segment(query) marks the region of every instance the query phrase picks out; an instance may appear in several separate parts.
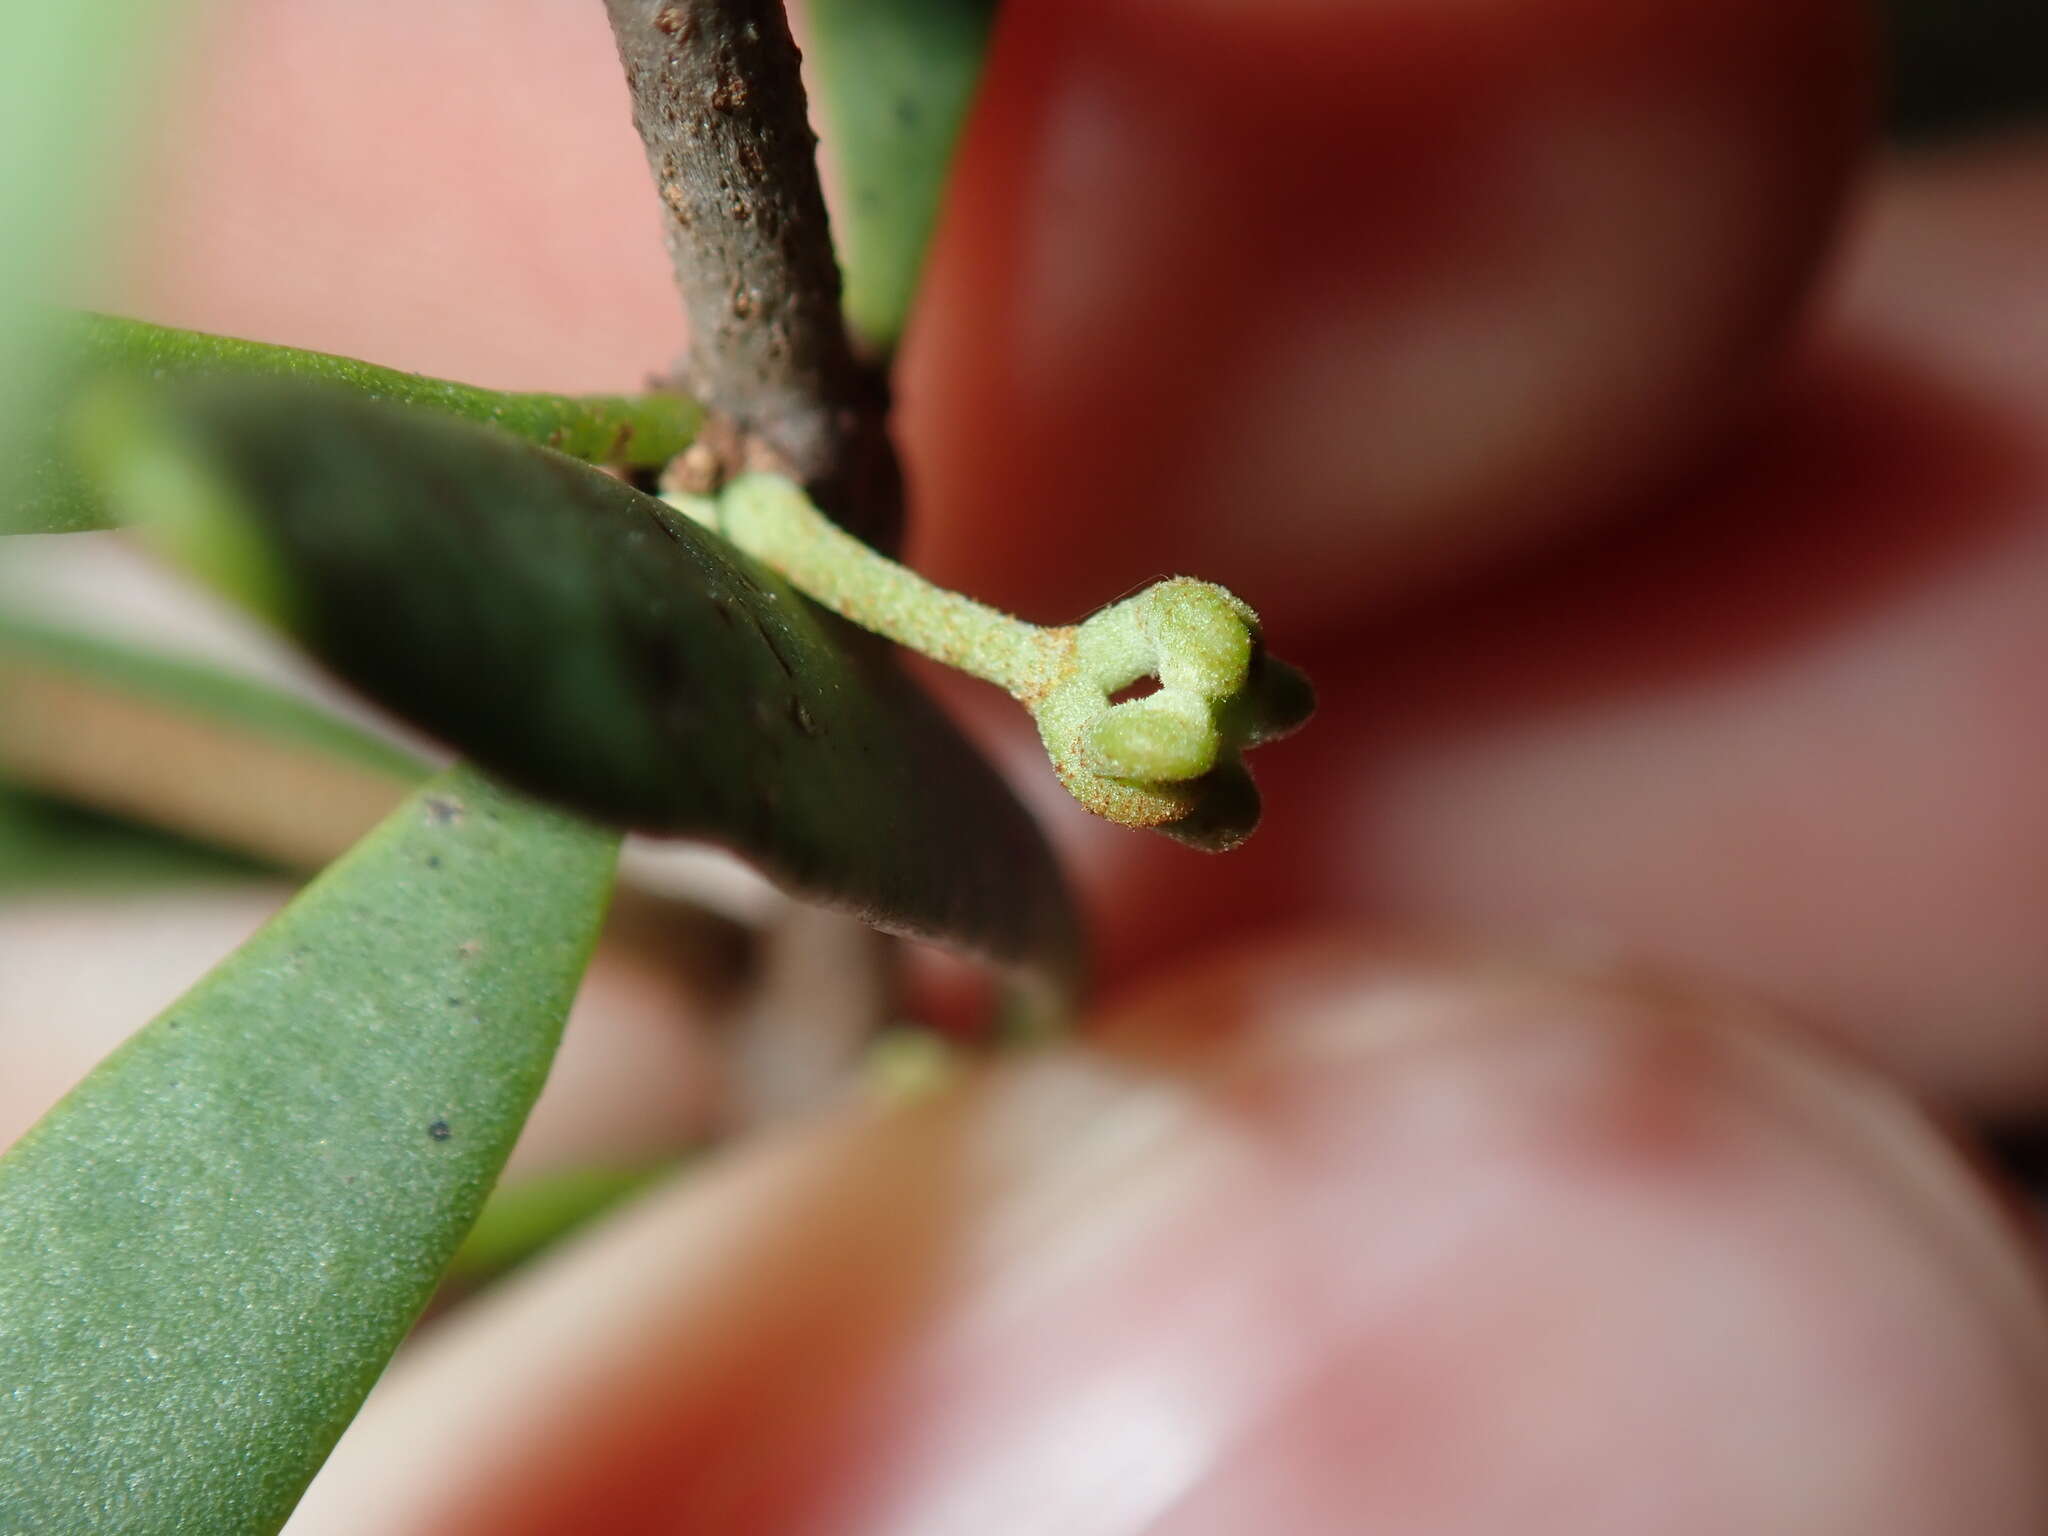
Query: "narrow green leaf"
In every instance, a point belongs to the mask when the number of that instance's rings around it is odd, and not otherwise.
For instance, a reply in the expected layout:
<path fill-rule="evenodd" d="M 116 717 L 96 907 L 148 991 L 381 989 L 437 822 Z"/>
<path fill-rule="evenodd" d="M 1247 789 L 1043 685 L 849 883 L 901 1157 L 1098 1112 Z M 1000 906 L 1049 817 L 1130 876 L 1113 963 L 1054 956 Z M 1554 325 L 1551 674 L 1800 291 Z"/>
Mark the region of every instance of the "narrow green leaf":
<path fill-rule="evenodd" d="M 582 1168 L 532 1176 L 507 1183 L 494 1191 L 456 1254 L 446 1276 L 447 1285 L 459 1291 L 475 1290 L 520 1266 L 676 1170 L 677 1163 L 667 1162 L 638 1168 Z"/>
<path fill-rule="evenodd" d="M 825 150 L 837 169 L 834 225 L 845 282 L 844 305 L 850 326 L 868 347 L 883 354 L 893 349 L 904 327 L 935 226 L 953 151 L 978 81 L 997 0 L 809 0 L 809 69 L 823 118 Z"/>
<path fill-rule="evenodd" d="M 619 467 L 659 467 L 688 446 L 701 421 L 701 408 L 681 395 L 581 396 L 500 392 L 393 370 L 332 355 L 95 315 L 67 315 L 57 333 L 61 364 L 36 416 L 41 426 L 28 447 L 26 490 L 0 522 L 0 530 L 15 532 L 79 531 L 107 525 L 100 499 L 80 475 L 64 437 L 63 421 L 81 393 L 107 377 L 157 379 L 223 374 L 319 380 L 363 396 L 481 422 L 588 462 Z"/>
<path fill-rule="evenodd" d="M 261 865 L 174 835 L 0 782 L 0 900 L 31 891 L 109 891 L 182 884 L 195 881 L 247 880 L 269 872 Z"/>
<path fill-rule="evenodd" d="M 64 4 L 0 5 L 0 509 L 8 507 L 23 481 L 17 456 L 32 434 L 30 403 L 39 397 L 54 349 L 47 304 L 94 214 L 115 189 L 106 184 L 105 167 L 122 162 L 115 148 L 130 141 L 144 97 L 144 59 L 162 59 L 160 18 L 174 8 L 149 0 L 74 0 Z M 0 532 L 10 526 L 5 510 L 0 510 Z"/>
<path fill-rule="evenodd" d="M 0 610 L 0 820 L 0 893 L 9 887 L 128 884 L 262 870 L 296 876 L 318 871 L 358 841 L 432 771 L 424 761 L 312 703 L 245 676 Z M 671 884 L 660 889 L 626 886 L 613 907 L 626 921 L 624 944 L 641 947 L 714 989 L 732 977 L 740 930 Z M 9 815 L 9 794 L 22 803 L 20 815 Z"/>
<path fill-rule="evenodd" d="M 311 751 L 409 785 L 427 772 L 412 754 L 300 698 L 252 678 L 71 628 L 0 610 L 0 677 L 33 675 L 96 684 L 109 691 L 155 702 L 184 714 Z M 0 740 L 7 722 L 0 719 Z"/>
<path fill-rule="evenodd" d="M 511 796 L 461 768 L 431 782 L 206 980 L 109 1058 L 0 1161 L 0 1530 L 238 1534 L 276 1531 L 412 1323 L 478 1212 L 542 1083 L 604 910 L 617 839 Z"/>
<path fill-rule="evenodd" d="M 287 869 L 316 869 L 354 843 L 429 771 L 416 758 L 298 698 L 240 676 L 141 650 L 109 639 L 0 612 L 0 772 L 21 786 L 161 828 Z"/>
<path fill-rule="evenodd" d="M 772 572 L 655 499 L 567 458 L 467 425 L 313 389 L 214 383 L 165 396 L 100 402 L 93 456 L 120 507 L 181 560 L 282 625 L 316 657 L 377 701 L 527 790 L 628 828 L 722 842 L 811 898 L 850 908 L 875 922 L 1070 982 L 1079 945 L 1061 880 L 1040 831 L 995 775 L 877 644 L 810 604 Z"/>

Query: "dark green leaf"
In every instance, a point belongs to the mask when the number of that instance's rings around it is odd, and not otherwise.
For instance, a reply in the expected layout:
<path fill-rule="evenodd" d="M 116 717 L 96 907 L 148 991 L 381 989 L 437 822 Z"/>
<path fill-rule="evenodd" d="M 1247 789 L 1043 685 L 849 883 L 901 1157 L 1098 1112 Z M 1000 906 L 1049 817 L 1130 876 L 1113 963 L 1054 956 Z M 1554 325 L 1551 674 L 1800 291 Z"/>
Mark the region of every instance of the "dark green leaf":
<path fill-rule="evenodd" d="M 850 908 L 880 925 L 969 949 L 1067 985 L 1075 971 L 1077 932 L 1055 864 L 1035 823 L 881 646 L 811 605 L 772 572 L 652 498 L 561 456 L 474 427 L 312 388 L 213 383 L 164 398 L 103 399 L 92 426 L 112 498 L 182 562 L 292 633 L 315 656 L 379 702 L 526 789 L 625 827 L 723 842 L 811 898 Z"/>
<path fill-rule="evenodd" d="M 695 403 L 675 394 L 576 397 L 492 391 L 394 370 L 331 355 L 94 315 L 67 316 L 60 332 L 62 365 L 40 413 L 41 431 L 29 447 L 27 493 L 0 523 L 0 530 L 16 532 L 78 531 L 106 525 L 106 513 L 72 461 L 61 423 L 80 393 L 109 376 L 154 379 L 226 374 L 319 380 L 363 396 L 482 422 L 588 462 L 625 467 L 658 467 L 690 444 L 702 415 Z"/>
<path fill-rule="evenodd" d="M 30 1532 L 255 1534 L 279 1527 L 417 1315 L 480 1208 L 543 1081 L 609 893 L 617 840 L 456 770 L 430 783 L 206 980 L 109 1058 L 0 1162 L 0 1530 Z"/>
<path fill-rule="evenodd" d="M 981 71 L 997 0 L 809 0 L 809 70 L 823 117 L 825 152 L 837 170 L 834 226 L 845 283 L 844 304 L 850 326 L 870 349 L 892 350 L 906 322 L 937 216 L 952 155 Z"/>

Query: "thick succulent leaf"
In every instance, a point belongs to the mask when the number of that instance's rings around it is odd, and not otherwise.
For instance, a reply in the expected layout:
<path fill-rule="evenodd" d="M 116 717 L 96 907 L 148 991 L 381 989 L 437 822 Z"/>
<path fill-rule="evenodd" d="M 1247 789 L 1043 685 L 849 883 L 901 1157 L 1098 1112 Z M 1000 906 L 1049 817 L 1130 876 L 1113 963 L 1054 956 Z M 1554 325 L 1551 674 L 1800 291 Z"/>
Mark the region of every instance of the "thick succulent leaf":
<path fill-rule="evenodd" d="M 698 405 L 680 395 L 580 396 L 500 392 L 393 370 L 332 355 L 95 315 L 67 315 L 57 332 L 57 365 L 39 406 L 25 464 L 25 487 L 0 518 L 0 532 L 75 532 L 108 525 L 105 510 L 73 461 L 63 424 L 80 393 L 111 376 L 157 380 L 218 374 L 314 379 L 363 396 L 482 422 L 591 463 L 625 467 L 658 467 L 689 445 L 702 418 Z"/>
<path fill-rule="evenodd" d="M 481 1207 L 541 1086 L 606 904 L 617 839 L 457 769 L 429 783 L 210 976 L 102 1064 L 0 1161 L 0 1529 L 15 1531 L 254 1533 L 276 1531 L 418 1314 Z"/>
<path fill-rule="evenodd" d="M 981 71 L 996 6 L 995 0 L 809 0 L 808 72 L 821 110 L 826 154 L 836 171 L 834 226 L 845 283 L 844 304 L 849 323 L 866 346 L 883 353 L 893 348 L 905 324 L 938 213 L 952 155 Z"/>
<path fill-rule="evenodd" d="M 102 398 L 86 433 L 114 500 L 175 558 L 296 637 L 308 651 L 373 699 L 531 792 L 634 830 L 707 839 L 731 847 L 801 894 L 855 911 L 880 926 L 964 948 L 1067 989 L 1076 971 L 1077 928 L 1044 837 L 998 778 L 877 644 L 809 603 L 771 571 L 661 503 L 583 464 L 472 426 L 312 388 L 215 382 L 159 396 Z"/>
<path fill-rule="evenodd" d="M 300 699 L 244 677 L 141 650 L 110 639 L 0 612 L 0 773 L 18 785 L 163 829 L 285 869 L 317 869 L 365 834 L 429 770 L 414 757 Z"/>

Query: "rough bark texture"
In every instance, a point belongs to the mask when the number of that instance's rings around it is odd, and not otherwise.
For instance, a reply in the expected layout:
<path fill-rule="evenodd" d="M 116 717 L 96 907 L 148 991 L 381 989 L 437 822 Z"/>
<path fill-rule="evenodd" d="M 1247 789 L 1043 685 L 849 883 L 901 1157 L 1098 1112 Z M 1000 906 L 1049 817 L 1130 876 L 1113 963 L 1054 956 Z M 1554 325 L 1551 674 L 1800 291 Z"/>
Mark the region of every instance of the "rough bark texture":
<path fill-rule="evenodd" d="M 667 216 L 667 241 L 692 332 L 684 381 L 701 402 L 733 423 L 757 467 L 766 448 L 842 524 L 872 542 L 892 543 L 900 520 L 901 480 L 884 427 L 888 399 L 882 378 L 853 356 L 840 308 L 840 287 L 794 45 L 780 0 L 605 0 L 642 137 Z"/>

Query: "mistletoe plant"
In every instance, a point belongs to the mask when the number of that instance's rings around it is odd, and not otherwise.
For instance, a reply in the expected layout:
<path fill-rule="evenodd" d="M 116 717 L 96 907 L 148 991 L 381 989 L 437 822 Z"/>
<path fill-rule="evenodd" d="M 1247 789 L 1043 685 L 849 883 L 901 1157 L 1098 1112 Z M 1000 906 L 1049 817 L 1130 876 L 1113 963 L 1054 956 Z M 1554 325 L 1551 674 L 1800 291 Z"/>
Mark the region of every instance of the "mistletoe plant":
<path fill-rule="evenodd" d="M 886 425 L 888 371 L 990 22 L 988 0 L 812 0 L 813 61 L 845 186 L 835 257 L 788 22 L 772 0 L 607 0 L 694 340 L 675 387 L 628 398 L 501 394 L 316 354 L 94 316 L 51 317 L 19 300 L 54 268 L 70 182 L 54 149 L 86 81 L 109 79 L 101 9 L 50 7 L 9 26 L 14 110 L 44 114 L 0 145 L 11 249 L 0 296 L 8 531 L 37 534 L 125 526 L 156 552 L 279 631 L 371 702 L 460 755 L 441 772 L 291 696 L 17 616 L 0 616 L 0 764 L 15 788 L 80 801 L 293 866 L 324 862 L 336 838 L 410 791 L 264 930 L 98 1068 L 0 1163 L 0 1531 L 273 1531 L 283 1522 L 474 1225 L 542 1081 L 610 899 L 624 831 L 723 843 L 798 895 L 981 957 L 1009 976 L 1018 1008 L 1050 1020 L 1070 1009 L 1082 977 L 1077 926 L 1044 839 L 1005 786 L 899 671 L 884 638 L 998 685 L 1030 710 L 1061 782 L 1098 815 L 1221 851 L 1251 833 L 1259 807 L 1242 755 L 1307 717 L 1307 683 L 1266 652 L 1253 610 L 1216 585 L 1174 577 L 1066 628 L 1039 628 L 930 585 L 888 557 L 904 510 Z M 104 750 L 110 719 L 134 742 L 203 739 L 293 786 L 289 813 L 264 820 L 229 794 L 138 788 L 135 757 Z"/>

